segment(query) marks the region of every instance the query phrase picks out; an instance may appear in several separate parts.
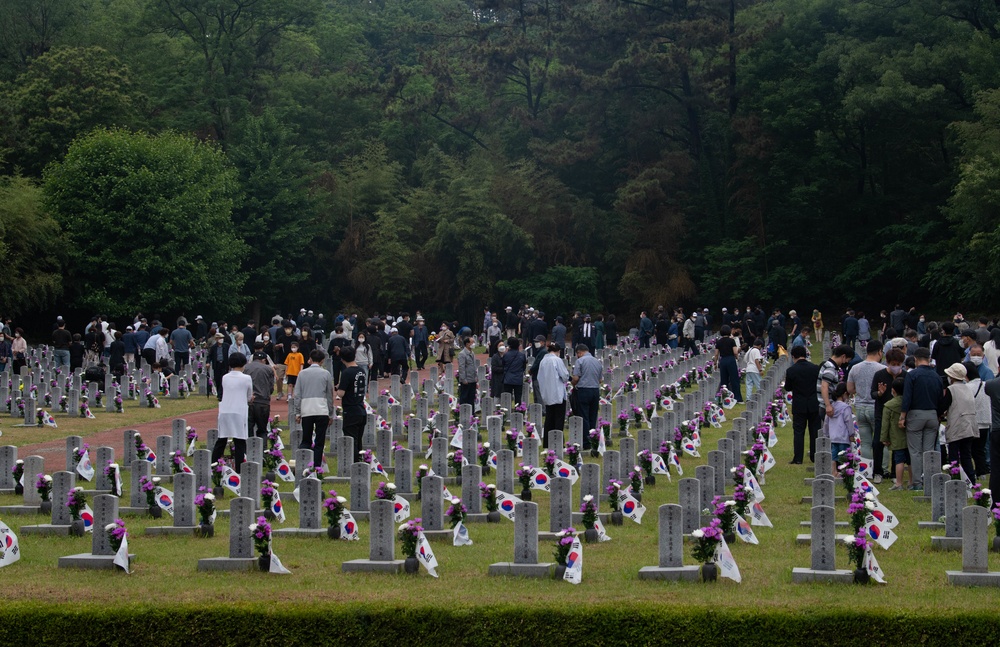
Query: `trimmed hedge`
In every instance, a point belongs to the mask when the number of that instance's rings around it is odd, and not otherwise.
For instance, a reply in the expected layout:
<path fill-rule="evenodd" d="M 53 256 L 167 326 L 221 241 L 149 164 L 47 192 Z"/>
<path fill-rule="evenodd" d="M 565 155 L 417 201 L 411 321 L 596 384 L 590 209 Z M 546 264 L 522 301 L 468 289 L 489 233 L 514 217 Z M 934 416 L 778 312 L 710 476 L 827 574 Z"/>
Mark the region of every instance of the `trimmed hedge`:
<path fill-rule="evenodd" d="M 661 606 L 644 602 L 633 606 L 587 608 L 578 610 L 501 607 L 449 609 L 431 607 L 408 609 L 355 604 L 291 608 L 196 607 L 188 606 L 106 608 L 32 603 L 9 603 L 0 608 L 0 645 L 156 645 L 245 646 L 250 645 L 384 645 L 434 643 L 440 647 L 456 645 L 495 645 L 513 641 L 521 645 L 586 644 L 611 645 L 677 644 L 718 645 L 866 645 L 997 644 L 1000 640 L 1000 617 L 987 613 L 877 614 L 860 609 L 856 612 L 749 611 L 733 609 L 704 610 Z"/>

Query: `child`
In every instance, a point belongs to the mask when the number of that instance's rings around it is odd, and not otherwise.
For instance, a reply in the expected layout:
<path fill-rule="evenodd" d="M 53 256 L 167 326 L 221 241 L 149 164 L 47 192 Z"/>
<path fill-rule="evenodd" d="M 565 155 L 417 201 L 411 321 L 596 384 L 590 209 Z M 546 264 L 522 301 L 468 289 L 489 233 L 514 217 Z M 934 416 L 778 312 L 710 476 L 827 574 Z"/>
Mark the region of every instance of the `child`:
<path fill-rule="evenodd" d="M 902 413 L 902 396 L 904 388 L 904 380 L 901 376 L 893 380 L 891 387 L 893 397 L 884 406 L 881 429 L 883 444 L 891 450 L 895 474 L 895 483 L 889 490 L 903 490 L 902 481 L 904 470 L 910 463 L 906 435 L 906 431 L 900 428 L 898 423 Z M 913 488 L 913 472 L 910 468 L 909 487 Z"/>
<path fill-rule="evenodd" d="M 296 383 L 298 374 L 300 373 L 304 363 L 304 357 L 299 351 L 298 341 L 290 343 L 290 351 L 287 355 L 284 363 L 286 367 L 286 382 L 288 386 L 288 399 L 291 400 L 294 395 L 294 387 Z"/>
<path fill-rule="evenodd" d="M 846 383 L 840 381 L 835 388 L 833 394 L 833 415 L 827 417 L 823 424 L 831 441 L 831 449 L 834 461 L 834 477 L 838 476 L 836 466 L 841 453 L 849 449 L 851 436 L 854 426 L 854 418 L 850 405 L 846 402 L 848 397 Z"/>

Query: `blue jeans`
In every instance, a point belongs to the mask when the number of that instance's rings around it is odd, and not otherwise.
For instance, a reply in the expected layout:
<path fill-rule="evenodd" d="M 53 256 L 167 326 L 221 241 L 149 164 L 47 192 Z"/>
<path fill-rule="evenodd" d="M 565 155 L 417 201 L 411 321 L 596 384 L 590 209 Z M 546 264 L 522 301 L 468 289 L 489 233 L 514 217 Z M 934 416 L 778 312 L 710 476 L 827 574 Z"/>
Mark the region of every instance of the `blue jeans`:
<path fill-rule="evenodd" d="M 761 387 L 761 377 L 760 373 L 747 371 L 745 374 L 746 382 L 746 399 L 748 400 L 752 398 L 754 391 L 759 391 Z"/>
<path fill-rule="evenodd" d="M 56 367 L 70 366 L 70 353 L 68 349 L 54 349 L 53 354 Z"/>

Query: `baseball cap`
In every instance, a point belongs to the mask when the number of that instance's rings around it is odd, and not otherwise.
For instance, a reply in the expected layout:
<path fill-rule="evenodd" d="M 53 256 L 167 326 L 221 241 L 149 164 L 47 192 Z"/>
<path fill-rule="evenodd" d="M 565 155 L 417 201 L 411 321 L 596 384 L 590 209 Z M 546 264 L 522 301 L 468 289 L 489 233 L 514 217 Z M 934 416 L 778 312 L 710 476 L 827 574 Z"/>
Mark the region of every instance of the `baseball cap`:
<path fill-rule="evenodd" d="M 538 342 L 544 342 L 546 339 L 546 337 L 542 335 L 537 335 L 534 339 L 533 341 Z"/>

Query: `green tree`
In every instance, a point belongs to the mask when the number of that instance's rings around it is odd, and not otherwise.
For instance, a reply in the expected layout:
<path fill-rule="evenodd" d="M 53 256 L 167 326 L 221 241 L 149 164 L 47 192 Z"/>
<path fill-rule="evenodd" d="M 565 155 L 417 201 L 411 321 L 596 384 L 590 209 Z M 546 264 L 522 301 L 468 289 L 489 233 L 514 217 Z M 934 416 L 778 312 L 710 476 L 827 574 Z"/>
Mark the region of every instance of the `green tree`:
<path fill-rule="evenodd" d="M 247 278 L 240 268 L 247 248 L 234 231 L 231 216 L 238 190 L 235 170 L 228 166 L 221 150 L 182 135 L 170 133 L 153 135 L 116 130 L 98 130 L 74 142 L 64 160 L 47 167 L 44 186 L 47 206 L 66 232 L 70 261 L 68 284 L 77 305 L 118 316 L 155 306 L 167 312 L 206 308 L 223 312 L 234 312 L 246 301 L 241 291 Z"/>
<path fill-rule="evenodd" d="M 144 99 L 134 91 L 128 67 L 101 47 L 84 48 L 60 48 L 52 50 L 33 60 L 26 72 L 13 83 L 5 85 L 0 94 L 6 126 L 6 142 L 11 150 L 8 162 L 32 175 L 40 176 L 44 166 L 63 155 L 74 138 L 98 126 L 128 125 Z"/>
<path fill-rule="evenodd" d="M 543 272 L 529 278 L 497 282 L 497 289 L 503 296 L 506 303 L 529 303 L 538 304 L 551 314 L 568 313 L 576 309 L 597 312 L 602 308 L 598 293 L 598 270 L 593 267 L 573 267 L 560 265 L 548 268 Z"/>
<path fill-rule="evenodd" d="M 0 293 L 0 311 L 15 315 L 30 310 L 38 310 L 50 306 L 62 291 L 65 242 L 58 223 L 43 209 L 43 195 L 41 189 L 24 177 L 2 177 L 0 181 L 0 262 L 6 277 L 4 288 Z"/>

